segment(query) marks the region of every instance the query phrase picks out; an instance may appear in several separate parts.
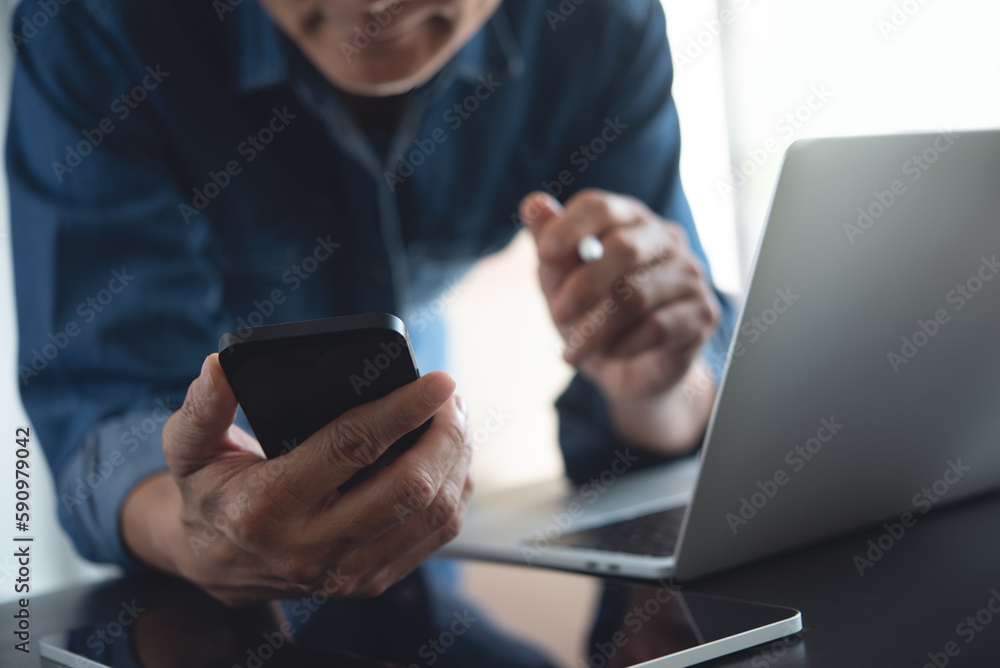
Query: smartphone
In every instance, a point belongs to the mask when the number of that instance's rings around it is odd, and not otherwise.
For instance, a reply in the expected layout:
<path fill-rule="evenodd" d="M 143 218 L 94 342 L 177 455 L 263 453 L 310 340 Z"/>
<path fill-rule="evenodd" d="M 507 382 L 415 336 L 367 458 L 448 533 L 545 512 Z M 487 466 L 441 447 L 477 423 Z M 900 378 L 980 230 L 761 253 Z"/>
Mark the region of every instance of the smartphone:
<path fill-rule="evenodd" d="M 419 369 L 404 323 L 391 314 L 364 314 L 239 329 L 226 333 L 219 341 L 219 360 L 237 399 L 256 437 L 268 458 L 277 457 L 295 448 L 347 410 L 383 397 L 420 377 Z M 338 489 L 343 494 L 389 464 L 416 442 L 429 425 L 429 421 L 396 442 L 372 465 L 359 472 Z"/>

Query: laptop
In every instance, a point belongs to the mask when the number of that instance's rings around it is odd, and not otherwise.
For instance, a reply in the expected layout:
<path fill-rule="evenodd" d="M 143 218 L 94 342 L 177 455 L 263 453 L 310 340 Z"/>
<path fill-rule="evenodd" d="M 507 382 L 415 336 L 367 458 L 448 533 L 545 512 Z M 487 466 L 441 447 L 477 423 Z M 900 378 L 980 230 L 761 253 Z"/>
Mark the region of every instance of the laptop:
<path fill-rule="evenodd" d="M 704 443 L 698 455 L 665 466 L 628 473 L 628 453 L 608 451 L 608 469 L 597 479 L 577 488 L 563 479 L 475 498 L 461 535 L 443 551 L 450 555 L 638 577 L 689 580 L 864 527 L 853 565 L 863 576 L 935 508 L 1000 487 L 1000 190 L 1000 130 L 798 140 L 785 155 L 733 340 L 725 360 Z"/>

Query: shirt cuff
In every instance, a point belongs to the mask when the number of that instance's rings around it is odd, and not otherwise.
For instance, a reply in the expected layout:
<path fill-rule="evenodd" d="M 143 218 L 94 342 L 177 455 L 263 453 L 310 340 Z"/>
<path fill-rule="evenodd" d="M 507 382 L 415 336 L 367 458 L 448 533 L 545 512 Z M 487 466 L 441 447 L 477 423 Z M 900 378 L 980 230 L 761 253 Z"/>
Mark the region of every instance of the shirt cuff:
<path fill-rule="evenodd" d="M 120 515 L 125 499 L 136 486 L 151 475 L 167 470 L 162 448 L 162 427 L 174 409 L 159 400 L 155 409 L 129 413 L 99 423 L 89 431 L 82 444 L 65 464 L 57 482 L 59 499 L 58 512 L 61 524 L 69 534 L 80 554 L 88 560 L 116 564 L 130 571 L 150 568 L 132 556 L 125 547 L 120 532 Z"/>
<path fill-rule="evenodd" d="M 577 485 L 612 474 L 617 475 L 646 468 L 681 458 L 677 455 L 661 455 L 642 450 L 620 439 L 614 430 L 603 395 L 595 385 L 578 373 L 574 377 L 565 392 L 557 399 L 556 406 L 559 416 L 559 443 L 562 451 L 567 476 Z"/>

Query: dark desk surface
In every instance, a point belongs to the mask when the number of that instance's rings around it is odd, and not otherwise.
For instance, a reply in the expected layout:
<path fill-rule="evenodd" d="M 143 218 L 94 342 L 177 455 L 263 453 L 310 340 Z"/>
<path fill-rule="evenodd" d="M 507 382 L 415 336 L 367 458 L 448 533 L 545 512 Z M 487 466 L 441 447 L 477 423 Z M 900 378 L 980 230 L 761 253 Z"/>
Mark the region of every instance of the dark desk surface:
<path fill-rule="evenodd" d="M 791 643 L 779 641 L 772 647 L 756 648 L 705 664 L 709 666 L 781 666 L 840 667 L 849 666 L 925 666 L 928 652 L 941 653 L 950 641 L 958 651 L 948 666 L 1000 666 L 1000 614 L 981 612 L 1000 587 L 1000 495 L 991 495 L 925 516 L 860 577 L 853 557 L 868 550 L 867 540 L 876 539 L 883 530 L 876 528 L 687 585 L 685 589 L 789 606 L 802 610 L 805 631 Z M 0 607 L 3 626 L 2 666 L 39 666 L 39 639 L 48 633 L 110 617 L 122 600 L 122 587 L 142 586 L 120 581 L 113 584 L 81 588 L 31 599 L 32 654 L 27 656 L 13 650 L 12 616 L 17 606 L 10 604 Z M 971 615 L 974 625 L 959 627 Z"/>

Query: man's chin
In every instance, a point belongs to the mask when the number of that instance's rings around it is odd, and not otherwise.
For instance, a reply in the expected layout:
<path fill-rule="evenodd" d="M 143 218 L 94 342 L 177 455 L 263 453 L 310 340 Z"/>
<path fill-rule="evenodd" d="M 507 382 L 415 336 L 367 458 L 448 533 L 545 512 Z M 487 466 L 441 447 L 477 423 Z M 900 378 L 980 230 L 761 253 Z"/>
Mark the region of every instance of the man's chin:
<path fill-rule="evenodd" d="M 401 94 L 418 87 L 430 80 L 441 68 L 460 46 L 454 43 L 453 25 L 444 22 L 431 22 L 424 25 L 422 30 L 395 38 L 387 42 L 373 42 L 354 56 L 347 67 L 342 66 L 328 73 L 331 80 L 337 87 L 349 93 L 370 96 L 384 96 Z"/>
<path fill-rule="evenodd" d="M 427 74 L 417 72 L 387 77 L 382 76 L 376 77 L 363 77 L 337 83 L 338 88 L 352 94 L 373 97 L 384 97 L 402 94 L 419 87 L 431 78 L 434 72 Z"/>
<path fill-rule="evenodd" d="M 430 80 L 438 69 L 432 62 L 414 64 L 409 63 L 402 67 L 398 65 L 391 67 L 364 67 L 357 63 L 357 69 L 346 76 L 331 77 L 338 88 L 350 94 L 373 97 L 382 97 L 402 94 L 420 86 Z"/>

